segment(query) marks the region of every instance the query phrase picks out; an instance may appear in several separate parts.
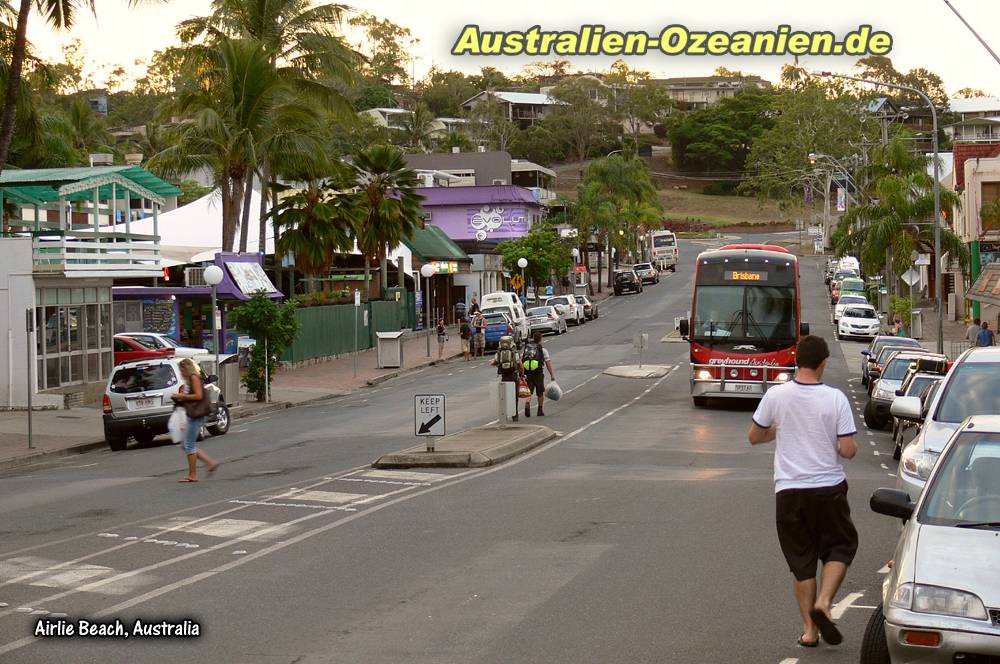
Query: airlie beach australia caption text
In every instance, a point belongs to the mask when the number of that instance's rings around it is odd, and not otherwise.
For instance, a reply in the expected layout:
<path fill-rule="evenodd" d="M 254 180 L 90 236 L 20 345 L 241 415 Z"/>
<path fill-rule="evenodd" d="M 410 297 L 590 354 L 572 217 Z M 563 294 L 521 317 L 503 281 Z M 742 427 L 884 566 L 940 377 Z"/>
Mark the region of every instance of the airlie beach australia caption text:
<path fill-rule="evenodd" d="M 118 638 L 122 639 L 137 638 L 196 638 L 201 636 L 201 627 L 199 623 L 191 619 L 157 621 L 138 619 L 128 622 L 117 619 L 105 622 L 101 622 L 82 619 L 74 620 L 62 618 L 42 618 L 37 621 L 34 631 L 35 637 L 68 638 Z"/>

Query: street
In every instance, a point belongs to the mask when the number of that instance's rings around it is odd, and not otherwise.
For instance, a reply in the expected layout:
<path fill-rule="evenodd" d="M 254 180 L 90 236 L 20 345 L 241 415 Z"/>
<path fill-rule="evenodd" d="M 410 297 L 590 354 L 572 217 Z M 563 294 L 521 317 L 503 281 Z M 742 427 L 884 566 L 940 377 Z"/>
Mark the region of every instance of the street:
<path fill-rule="evenodd" d="M 603 301 L 600 318 L 546 340 L 565 397 L 547 406 L 542 423 L 562 433 L 554 441 L 506 463 L 482 470 L 373 471 L 368 464 L 379 455 L 413 445 L 413 394 L 447 394 L 449 433 L 495 419 L 488 383 L 497 379 L 487 360 L 449 362 L 417 371 L 346 396 L 236 422 L 228 435 L 207 440 L 204 448 L 223 463 L 215 477 L 184 486 L 182 451 L 168 444 L 116 453 L 104 450 L 47 461 L 0 474 L 0 661 L 14 663 L 128 661 L 285 663 L 577 662 L 857 662 L 861 637 L 898 535 L 898 522 L 871 513 L 867 501 L 874 488 L 894 485 L 890 433 L 869 431 L 860 420 L 866 394 L 857 381 L 861 342 L 835 341 L 819 257 L 801 259 L 802 317 L 833 351 L 824 381 L 846 392 L 856 410 L 859 455 L 845 464 L 861 546 L 834 608 L 845 644 L 809 650 L 795 646 L 801 623 L 775 533 L 771 444 L 752 448 L 746 439 L 754 402 L 693 407 L 689 389 L 688 344 L 659 342 L 690 306 L 694 257 L 723 241 L 681 241 L 679 269 L 640 293 Z M 39 617 L 59 615 L 96 621 L 195 621 L 201 628 L 198 638 L 37 639 L 32 634 Z M 651 344 L 642 361 L 673 367 L 663 379 L 633 380 L 601 375 L 609 365 L 637 363 L 633 335 L 647 331 Z"/>

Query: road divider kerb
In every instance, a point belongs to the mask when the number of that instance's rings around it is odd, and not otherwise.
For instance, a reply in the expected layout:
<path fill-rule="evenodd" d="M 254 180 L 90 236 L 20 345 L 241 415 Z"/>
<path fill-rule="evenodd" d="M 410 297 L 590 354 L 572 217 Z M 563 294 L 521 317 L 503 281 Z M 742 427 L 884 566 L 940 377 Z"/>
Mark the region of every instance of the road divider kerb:
<path fill-rule="evenodd" d="M 429 452 L 424 444 L 381 456 L 372 463 L 373 467 L 383 469 L 413 468 L 417 467 L 476 468 L 496 465 L 541 445 L 556 437 L 556 433 L 548 427 L 537 425 L 514 425 L 501 428 L 493 426 L 475 427 L 439 438 L 435 443 L 435 451 Z"/>

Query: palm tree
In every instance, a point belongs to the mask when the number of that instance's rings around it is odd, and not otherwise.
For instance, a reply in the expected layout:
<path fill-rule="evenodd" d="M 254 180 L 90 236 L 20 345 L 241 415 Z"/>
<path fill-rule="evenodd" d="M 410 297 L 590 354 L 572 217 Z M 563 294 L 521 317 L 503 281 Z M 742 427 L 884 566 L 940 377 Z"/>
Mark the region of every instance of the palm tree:
<path fill-rule="evenodd" d="M 901 140 L 895 139 L 875 152 L 869 174 L 872 178 L 865 192 L 868 202 L 855 206 L 843 216 L 834 239 L 838 254 L 857 253 L 869 274 L 888 270 L 887 285 L 891 292 L 895 292 L 896 276 L 912 266 L 911 254 L 916 248 L 933 246 L 933 179 L 927 172 L 924 158 L 911 152 Z M 941 228 L 941 250 L 957 258 L 964 267 L 968 260 L 968 249 L 949 228 Z M 961 199 L 952 190 L 941 189 L 941 209 L 957 207 Z"/>
<path fill-rule="evenodd" d="M 33 7 L 43 15 L 48 23 L 55 28 L 64 29 L 71 27 L 78 12 L 86 9 L 96 14 L 96 0 L 20 0 L 16 14 L 16 19 L 13 35 L 5 34 L 3 40 L 11 42 L 9 66 L 6 79 L 3 110 L 0 120 L 0 172 L 5 167 L 15 127 L 19 104 L 23 67 L 27 50 L 27 29 L 29 16 Z M 5 1 L 0 8 L 0 17 L 9 18 L 14 8 Z M 140 4 L 141 0 L 128 0 L 128 6 L 133 7 Z"/>
<path fill-rule="evenodd" d="M 323 115 L 318 109 L 295 94 L 294 85 L 284 71 L 271 66 L 273 53 L 257 40 L 221 38 L 214 46 L 190 46 L 189 65 L 197 74 L 198 84 L 178 100 L 177 110 L 191 119 L 180 128 L 177 143 L 160 152 L 150 160 L 150 168 L 177 177 L 201 168 L 210 168 L 222 193 L 223 228 L 223 250 L 232 251 L 246 187 L 258 163 L 258 152 L 263 145 L 281 146 L 288 158 L 309 161 L 323 149 L 319 137 Z"/>
<path fill-rule="evenodd" d="M 68 120 L 72 130 L 72 138 L 74 147 L 85 153 L 93 151 L 112 152 L 112 140 L 103 120 L 94 112 L 83 98 L 77 96 L 71 104 L 68 113 Z"/>
<path fill-rule="evenodd" d="M 415 229 L 423 226 L 421 204 L 422 196 L 417 192 L 418 180 L 415 172 L 406 166 L 402 150 L 392 146 L 376 145 L 354 155 L 352 166 L 355 172 L 355 184 L 360 198 L 361 216 L 356 233 L 359 250 L 363 253 L 365 262 L 365 292 L 366 302 L 369 295 L 370 261 L 373 256 L 378 260 L 381 266 L 380 288 L 384 290 L 388 285 L 386 257 L 390 248 L 397 246 L 405 238 L 410 237 Z"/>
<path fill-rule="evenodd" d="M 436 131 L 434 124 L 435 119 L 428 106 L 423 102 L 418 102 L 413 111 L 406 116 L 403 121 L 403 126 L 401 130 L 403 138 L 407 147 L 423 152 L 427 152 Z"/>
<path fill-rule="evenodd" d="M 333 30 L 341 24 L 348 7 L 338 4 L 314 4 L 309 0 L 212 0 L 212 11 L 208 16 L 189 19 L 179 24 L 178 35 L 185 43 L 204 38 L 209 44 L 224 37 L 253 39 L 263 44 L 272 54 L 271 66 L 275 68 L 282 67 L 296 82 L 298 92 L 330 113 L 334 119 L 347 117 L 352 109 L 344 91 L 351 88 L 355 81 L 358 55 Z M 273 176 L 285 164 L 301 170 L 301 162 L 283 160 L 284 154 L 261 146 L 256 152 L 257 163 L 253 166 L 261 181 L 260 219 L 266 216 L 269 190 L 274 190 Z M 249 224 L 249 205 L 254 177 L 248 177 L 245 183 L 245 200 L 241 246 L 245 241 Z M 259 229 L 259 246 L 264 247 L 265 227 L 261 222 Z M 304 179 L 312 179 L 325 173 L 319 169 Z"/>
<path fill-rule="evenodd" d="M 292 256 L 297 269 L 312 277 L 328 275 L 335 253 L 350 250 L 353 244 L 353 236 L 359 220 L 359 198 L 351 193 L 343 193 L 343 186 L 327 179 L 320 181 L 312 181 L 305 187 L 281 199 L 271 212 L 276 228 L 282 231 L 276 245 L 276 253 L 280 256 Z M 313 292 L 314 280 L 308 280 L 308 291 Z"/>

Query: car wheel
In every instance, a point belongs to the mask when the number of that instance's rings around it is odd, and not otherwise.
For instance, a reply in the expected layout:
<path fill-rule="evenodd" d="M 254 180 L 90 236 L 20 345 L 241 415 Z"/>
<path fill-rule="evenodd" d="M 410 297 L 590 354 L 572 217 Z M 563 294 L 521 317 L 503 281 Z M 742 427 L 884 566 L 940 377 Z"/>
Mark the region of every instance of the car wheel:
<path fill-rule="evenodd" d="M 153 433 L 143 432 L 132 435 L 137 442 L 143 445 L 148 445 L 154 440 L 155 436 Z"/>
<path fill-rule="evenodd" d="M 127 445 L 127 437 L 111 436 L 106 436 L 106 441 L 108 444 L 111 451 L 122 451 L 126 449 Z"/>
<path fill-rule="evenodd" d="M 901 440 L 898 440 L 894 446 L 894 450 L 892 456 L 893 460 L 898 461 L 900 460 L 901 456 L 902 449 Z"/>
<path fill-rule="evenodd" d="M 860 664 L 892 664 L 887 644 L 885 630 L 885 617 L 880 603 L 873 612 L 869 620 L 864 633 L 859 660 Z"/>
<path fill-rule="evenodd" d="M 673 266 L 670 268 L 671 272 L 676 272 L 676 266 Z"/>
<path fill-rule="evenodd" d="M 219 436 L 224 435 L 228 432 L 230 424 L 230 416 L 228 407 L 224 404 L 220 403 L 218 407 L 218 412 L 215 425 L 207 427 L 209 433 L 213 436 Z"/>
<path fill-rule="evenodd" d="M 864 411 L 864 422 L 869 428 L 879 430 L 884 428 L 886 423 L 883 419 L 879 418 L 875 411 L 874 402 L 869 400 Z"/>
<path fill-rule="evenodd" d="M 708 398 L 703 396 L 696 396 L 692 398 L 695 407 L 702 408 L 707 406 L 708 402 Z"/>

